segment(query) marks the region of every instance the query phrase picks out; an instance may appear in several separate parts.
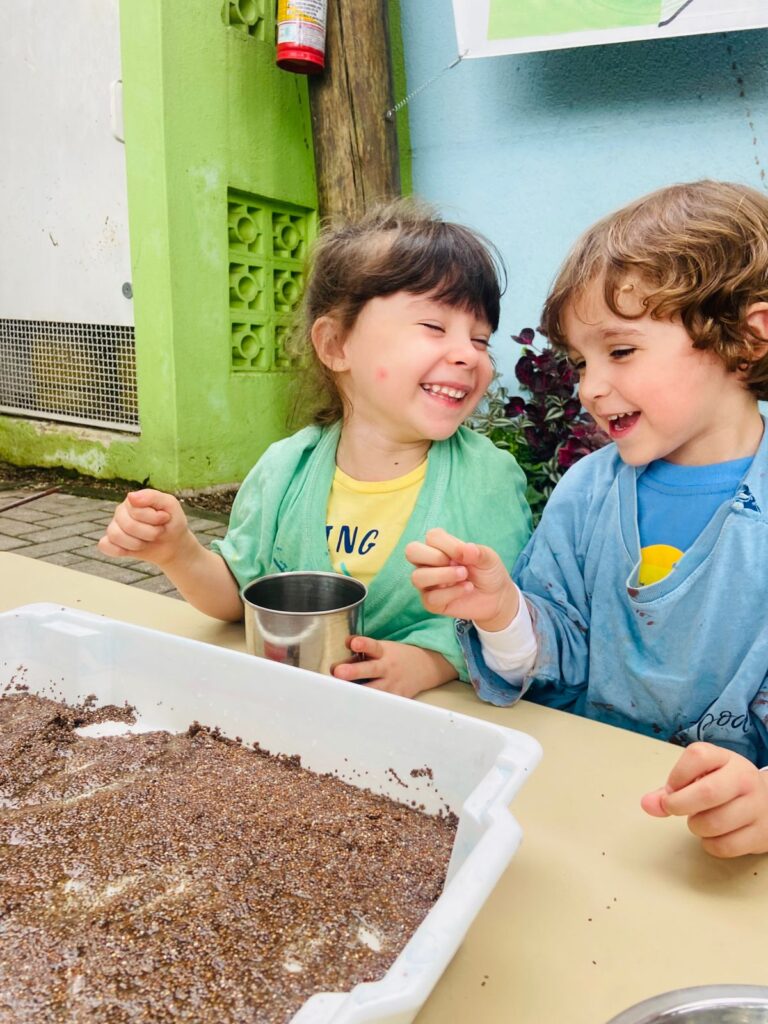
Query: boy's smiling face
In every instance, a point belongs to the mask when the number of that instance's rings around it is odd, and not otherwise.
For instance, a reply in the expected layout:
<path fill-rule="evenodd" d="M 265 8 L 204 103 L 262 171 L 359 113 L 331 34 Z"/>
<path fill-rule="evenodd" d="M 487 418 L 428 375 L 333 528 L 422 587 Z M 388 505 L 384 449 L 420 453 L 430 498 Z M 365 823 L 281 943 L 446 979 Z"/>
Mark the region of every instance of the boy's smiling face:
<path fill-rule="evenodd" d="M 602 279 L 594 280 L 564 311 L 563 322 L 570 358 L 579 372 L 579 394 L 583 405 L 617 445 L 623 462 L 638 466 L 659 459 L 686 465 L 705 465 L 753 455 L 762 434 L 762 423 L 755 398 L 745 389 L 737 374 L 729 372 L 719 358 L 707 351 L 697 350 L 680 320 L 654 319 L 648 314 L 630 320 L 611 312 L 604 299 Z M 618 308 L 632 318 L 641 310 L 643 293 L 640 281 L 628 280 L 618 296 Z"/>

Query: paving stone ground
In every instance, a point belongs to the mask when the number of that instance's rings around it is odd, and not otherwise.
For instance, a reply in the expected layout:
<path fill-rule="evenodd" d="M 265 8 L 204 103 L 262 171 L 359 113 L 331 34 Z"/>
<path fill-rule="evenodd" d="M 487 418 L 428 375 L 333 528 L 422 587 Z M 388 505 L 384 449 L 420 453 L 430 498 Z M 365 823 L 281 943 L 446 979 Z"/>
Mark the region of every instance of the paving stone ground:
<path fill-rule="evenodd" d="M 13 490 L 0 490 L 0 550 L 35 558 L 160 594 L 181 598 L 172 583 L 152 564 L 135 559 L 112 559 L 98 551 L 97 543 L 111 519 L 116 505 L 114 501 L 78 496 L 59 492 L 36 498 L 32 501 L 9 508 L 21 499 L 40 493 L 29 489 L 20 488 Z M 189 526 L 206 548 L 214 538 L 223 536 L 227 529 L 220 521 L 197 514 L 188 518 Z"/>

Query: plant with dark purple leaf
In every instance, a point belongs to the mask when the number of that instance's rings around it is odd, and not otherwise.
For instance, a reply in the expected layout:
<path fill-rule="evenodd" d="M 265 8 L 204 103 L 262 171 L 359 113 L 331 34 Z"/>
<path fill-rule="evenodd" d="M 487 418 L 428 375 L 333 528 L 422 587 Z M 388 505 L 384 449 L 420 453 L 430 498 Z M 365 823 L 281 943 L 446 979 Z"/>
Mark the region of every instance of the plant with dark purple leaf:
<path fill-rule="evenodd" d="M 579 459 L 607 443 L 608 438 L 582 408 L 576 393 L 578 377 L 567 358 L 547 345 L 538 348 L 534 345 L 535 331 L 527 327 L 512 338 L 523 347 L 515 368 L 515 376 L 527 393 L 526 397 L 518 395 L 510 396 L 496 375 L 483 404 L 470 421 L 472 427 L 487 436 L 499 447 L 510 451 L 518 461 L 528 480 L 527 498 L 536 523 L 555 485 L 566 470 Z"/>

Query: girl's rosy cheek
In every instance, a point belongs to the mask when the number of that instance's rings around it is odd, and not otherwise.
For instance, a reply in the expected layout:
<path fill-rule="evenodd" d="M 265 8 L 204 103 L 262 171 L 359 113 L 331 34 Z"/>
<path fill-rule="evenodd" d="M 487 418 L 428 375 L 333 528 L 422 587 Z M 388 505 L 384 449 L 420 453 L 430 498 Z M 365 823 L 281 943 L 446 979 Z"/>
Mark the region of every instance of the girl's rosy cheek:
<path fill-rule="evenodd" d="M 379 381 L 383 381 L 387 379 L 389 375 L 388 370 L 384 367 L 378 367 L 375 372 L 375 378 Z"/>

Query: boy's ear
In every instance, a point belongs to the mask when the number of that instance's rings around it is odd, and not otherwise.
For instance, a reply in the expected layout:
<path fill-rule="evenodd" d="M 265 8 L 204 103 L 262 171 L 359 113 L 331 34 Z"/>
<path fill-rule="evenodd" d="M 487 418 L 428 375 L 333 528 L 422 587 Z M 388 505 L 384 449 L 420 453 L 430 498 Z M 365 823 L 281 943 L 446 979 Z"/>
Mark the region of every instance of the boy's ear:
<path fill-rule="evenodd" d="M 746 321 L 754 336 L 768 343 L 768 302 L 759 302 L 751 305 L 747 310 Z"/>
<path fill-rule="evenodd" d="M 324 315 L 314 321 L 310 333 L 311 340 L 319 360 L 329 369 L 333 372 L 341 372 L 347 368 L 343 334 L 338 321 L 334 316 Z"/>

